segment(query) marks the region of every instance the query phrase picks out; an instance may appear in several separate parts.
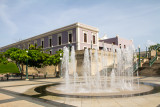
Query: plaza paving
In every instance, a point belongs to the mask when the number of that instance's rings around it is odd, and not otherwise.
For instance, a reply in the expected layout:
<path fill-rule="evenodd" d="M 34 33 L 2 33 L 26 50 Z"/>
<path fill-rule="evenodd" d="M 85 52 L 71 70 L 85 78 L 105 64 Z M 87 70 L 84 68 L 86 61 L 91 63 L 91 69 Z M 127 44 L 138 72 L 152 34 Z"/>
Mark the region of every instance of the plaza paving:
<path fill-rule="evenodd" d="M 50 96 L 52 95 L 47 96 L 38 96 L 39 95 L 39 93 L 35 92 L 34 89 L 35 87 L 48 84 L 52 84 L 57 82 L 61 82 L 62 80 L 59 78 L 53 78 L 51 79 L 38 79 L 27 81 L 23 80 L 19 81 L 1 81 L 0 84 L 0 107 L 26 107 L 30 106 L 37 107 L 52 107 L 56 106 L 61 107 L 68 107 L 72 106 L 85 107 L 160 107 L 160 93 L 151 94 L 147 95 L 139 96 L 128 97 L 120 98 L 70 98 L 66 97 Z M 145 77 L 140 80 L 140 81 L 157 84 L 160 84 L 160 77 Z M 33 97 L 36 96 L 38 97 Z"/>

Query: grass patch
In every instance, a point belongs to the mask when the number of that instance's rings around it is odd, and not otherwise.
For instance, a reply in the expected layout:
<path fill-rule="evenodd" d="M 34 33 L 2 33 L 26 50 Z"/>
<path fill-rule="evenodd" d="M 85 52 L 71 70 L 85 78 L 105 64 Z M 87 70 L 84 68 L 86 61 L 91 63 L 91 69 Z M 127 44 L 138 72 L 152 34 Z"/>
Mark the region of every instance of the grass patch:
<path fill-rule="evenodd" d="M 0 74 L 5 73 L 19 73 L 19 70 L 15 63 L 11 63 L 11 62 L 7 64 L 0 63 Z"/>

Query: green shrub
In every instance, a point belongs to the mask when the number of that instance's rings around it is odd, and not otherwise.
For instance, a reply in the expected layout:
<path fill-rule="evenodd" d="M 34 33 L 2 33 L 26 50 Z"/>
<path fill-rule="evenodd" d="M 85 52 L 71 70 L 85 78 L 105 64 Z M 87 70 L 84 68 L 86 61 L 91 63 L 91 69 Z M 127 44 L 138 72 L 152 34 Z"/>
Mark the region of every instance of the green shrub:
<path fill-rule="evenodd" d="M 15 63 L 10 63 L 12 62 L 6 64 L 0 63 L 0 73 L 19 73 L 19 70 Z"/>

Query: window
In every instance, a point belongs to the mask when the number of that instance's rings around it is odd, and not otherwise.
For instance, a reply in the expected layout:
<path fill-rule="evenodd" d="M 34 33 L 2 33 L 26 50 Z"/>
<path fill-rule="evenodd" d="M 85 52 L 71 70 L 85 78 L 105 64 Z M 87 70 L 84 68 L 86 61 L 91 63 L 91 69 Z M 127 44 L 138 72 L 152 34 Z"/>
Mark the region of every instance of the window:
<path fill-rule="evenodd" d="M 84 50 L 88 48 L 86 47 L 84 47 Z"/>
<path fill-rule="evenodd" d="M 96 40 L 95 35 L 93 35 L 93 44 L 95 44 Z"/>
<path fill-rule="evenodd" d="M 25 49 L 25 45 L 24 43 L 22 49 Z"/>
<path fill-rule="evenodd" d="M 58 41 L 59 43 L 57 44 L 61 45 L 61 36 L 58 37 Z"/>
<path fill-rule="evenodd" d="M 126 45 L 124 45 L 124 48 L 126 48 Z"/>
<path fill-rule="evenodd" d="M 115 45 L 115 42 L 111 43 L 114 45 Z"/>
<path fill-rule="evenodd" d="M 51 48 L 52 43 L 52 39 L 50 37 L 49 41 L 49 45 Z"/>
<path fill-rule="evenodd" d="M 57 45 L 62 45 L 62 34 L 60 32 L 57 36 Z"/>
<path fill-rule="evenodd" d="M 73 41 L 73 34 L 72 30 L 69 30 L 68 33 L 68 43 L 72 43 Z"/>
<path fill-rule="evenodd" d="M 120 50 L 121 48 L 121 44 L 119 44 Z"/>
<path fill-rule="evenodd" d="M 99 47 L 99 50 L 103 50 L 104 48 L 103 47 Z"/>
<path fill-rule="evenodd" d="M 84 33 L 84 42 L 87 42 L 87 35 L 88 34 Z"/>
<path fill-rule="evenodd" d="M 30 47 L 30 42 L 28 45 L 28 50 Z"/>
<path fill-rule="evenodd" d="M 42 38 L 41 41 L 41 47 L 44 48 L 44 38 Z"/>
<path fill-rule="evenodd" d="M 37 47 L 37 40 L 35 40 L 34 42 L 35 50 Z"/>
<path fill-rule="evenodd" d="M 44 47 L 44 41 L 41 41 L 41 45 L 43 49 Z"/>
<path fill-rule="evenodd" d="M 52 36 L 50 36 L 48 40 L 48 46 L 51 47 L 52 47 Z"/>
<path fill-rule="evenodd" d="M 37 47 L 37 43 L 34 44 L 36 50 Z"/>
<path fill-rule="evenodd" d="M 69 37 L 69 42 L 72 43 L 72 34 L 70 32 Z"/>

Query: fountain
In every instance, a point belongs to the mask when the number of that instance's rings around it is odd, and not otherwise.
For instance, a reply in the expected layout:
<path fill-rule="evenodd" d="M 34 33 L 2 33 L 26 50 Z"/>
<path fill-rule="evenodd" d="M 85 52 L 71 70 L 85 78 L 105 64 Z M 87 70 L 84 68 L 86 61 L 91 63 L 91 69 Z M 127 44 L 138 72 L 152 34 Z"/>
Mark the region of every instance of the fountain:
<path fill-rule="evenodd" d="M 93 50 L 84 49 L 84 56 L 83 60 L 81 73 L 78 73 L 76 69 L 77 69 L 77 59 L 76 61 L 74 46 L 72 46 L 72 48 L 71 52 L 68 51 L 70 50 L 66 47 L 63 48 L 63 52 L 62 67 L 62 72 L 64 79 L 64 83 L 61 84 L 57 86 L 51 86 L 46 89 L 47 91 L 60 94 L 63 95 L 69 95 L 74 96 L 72 95 L 79 96 L 113 96 L 122 95 L 120 96 L 126 95 L 130 95 L 148 91 L 152 89 L 151 87 L 144 85 L 139 85 L 139 80 L 137 81 L 138 77 L 134 77 L 133 74 L 134 73 L 133 68 L 133 64 L 135 61 L 134 57 L 137 57 L 133 55 L 136 55 L 134 51 L 135 50 L 133 46 L 128 47 L 125 49 L 116 49 L 116 52 L 114 47 L 112 47 L 112 52 L 108 52 L 106 49 L 99 51 L 97 49 Z M 109 65 L 108 62 L 108 55 L 110 54 L 112 58 L 112 60 L 110 59 L 113 63 Z M 111 68 L 111 70 L 108 69 Z"/>

